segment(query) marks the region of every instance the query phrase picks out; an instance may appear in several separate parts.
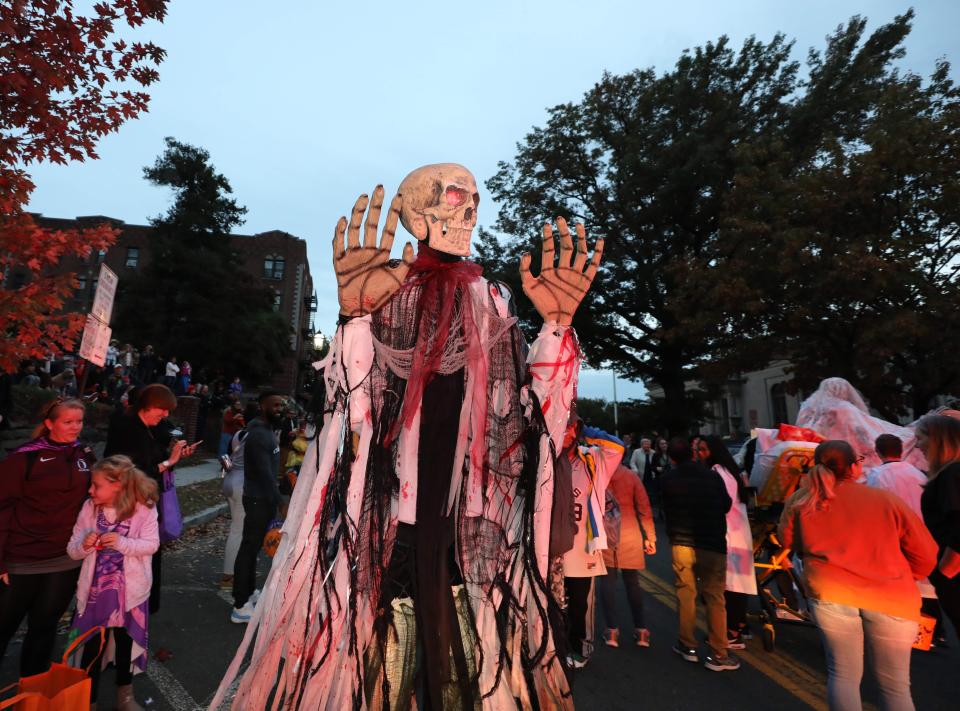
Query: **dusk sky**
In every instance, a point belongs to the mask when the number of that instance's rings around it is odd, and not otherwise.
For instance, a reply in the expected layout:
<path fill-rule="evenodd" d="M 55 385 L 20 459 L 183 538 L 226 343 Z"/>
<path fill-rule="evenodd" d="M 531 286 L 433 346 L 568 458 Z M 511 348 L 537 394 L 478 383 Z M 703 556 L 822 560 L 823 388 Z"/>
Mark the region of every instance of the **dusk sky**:
<path fill-rule="evenodd" d="M 869 31 L 910 7 L 909 0 L 694 1 L 652 2 L 641 1 L 497 0 L 466 5 L 448 2 L 333 2 L 318 0 L 173 0 L 166 23 L 149 25 L 137 35 L 163 46 L 169 54 L 152 89 L 151 111 L 99 144 L 99 161 L 30 168 L 37 186 L 29 209 L 50 216 L 106 215 L 139 225 L 168 208 L 170 193 L 144 182 L 141 171 L 162 151 L 165 135 L 208 149 L 216 168 L 230 180 L 237 201 L 249 210 L 242 234 L 279 229 L 307 240 L 313 281 L 320 301 L 315 328 L 332 334 L 338 308 L 329 248 L 337 217 L 348 213 L 358 195 L 383 182 L 389 197 L 409 170 L 431 162 L 460 162 L 472 170 L 481 184 L 495 172 L 497 161 L 513 159 L 516 145 L 532 127 L 545 123 L 547 107 L 578 100 L 607 70 L 616 74 L 653 65 L 659 72 L 671 68 L 682 51 L 729 34 L 735 48 L 751 33 L 766 42 L 779 30 L 796 40 L 795 58 L 803 60 L 809 47 L 823 48 L 825 36 L 855 13 L 869 17 Z M 917 15 L 902 66 L 928 76 L 939 56 L 960 62 L 960 1 L 918 0 L 912 3 Z M 610 371 L 585 371 L 581 378 L 581 396 L 612 398 Z M 492 226 L 498 207 L 481 188 L 480 225 Z M 618 382 L 619 399 L 642 396 L 643 385 Z M 399 234 L 394 250 L 397 256 L 404 243 Z"/>

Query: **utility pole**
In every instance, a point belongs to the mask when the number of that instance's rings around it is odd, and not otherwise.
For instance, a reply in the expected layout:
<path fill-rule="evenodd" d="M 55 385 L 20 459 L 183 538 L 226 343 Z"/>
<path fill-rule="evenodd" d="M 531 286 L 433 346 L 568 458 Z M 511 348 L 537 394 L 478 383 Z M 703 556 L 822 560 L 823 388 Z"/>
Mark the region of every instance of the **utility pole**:
<path fill-rule="evenodd" d="M 615 436 L 619 437 L 618 403 L 617 398 L 617 391 L 616 386 L 617 384 L 615 371 L 611 371 L 613 378 L 613 410 L 615 429 Z"/>

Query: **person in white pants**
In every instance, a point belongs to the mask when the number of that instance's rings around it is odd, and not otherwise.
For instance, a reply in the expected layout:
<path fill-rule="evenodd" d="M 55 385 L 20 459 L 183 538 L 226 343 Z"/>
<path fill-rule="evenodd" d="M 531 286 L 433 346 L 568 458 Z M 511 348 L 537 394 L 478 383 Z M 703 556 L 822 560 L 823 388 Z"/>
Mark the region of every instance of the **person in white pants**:
<path fill-rule="evenodd" d="M 228 448 L 229 452 L 229 469 L 225 470 L 222 489 L 224 496 L 228 502 L 230 514 L 230 526 L 225 545 L 223 575 L 219 584 L 220 589 L 231 590 L 232 586 L 235 560 L 241 543 L 245 512 L 242 501 L 244 480 L 244 470 L 243 443 L 247 433 L 245 429 L 241 429 L 232 438 Z"/>

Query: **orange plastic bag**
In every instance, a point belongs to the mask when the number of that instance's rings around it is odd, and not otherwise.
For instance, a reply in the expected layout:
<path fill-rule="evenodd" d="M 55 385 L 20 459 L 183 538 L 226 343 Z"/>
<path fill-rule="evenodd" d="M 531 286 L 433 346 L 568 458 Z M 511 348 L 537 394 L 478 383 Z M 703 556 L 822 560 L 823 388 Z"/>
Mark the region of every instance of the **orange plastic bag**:
<path fill-rule="evenodd" d="M 921 613 L 921 620 L 919 624 L 917 637 L 912 648 L 928 652 L 932 645 L 933 635 L 936 623 L 936 619 L 928 614 Z"/>
<path fill-rule="evenodd" d="M 92 635 L 99 632 L 102 651 L 106 639 L 104 627 L 96 627 L 79 636 L 68 648 L 64 654 L 61 663 L 53 663 L 48 671 L 35 675 L 21 678 L 18 683 L 2 689 L 0 694 L 16 688 L 16 695 L 0 703 L 0 709 L 12 708 L 16 711 L 76 711 L 89 708 L 91 688 L 89 669 L 78 668 L 70 666 L 67 661 L 71 654 Z"/>

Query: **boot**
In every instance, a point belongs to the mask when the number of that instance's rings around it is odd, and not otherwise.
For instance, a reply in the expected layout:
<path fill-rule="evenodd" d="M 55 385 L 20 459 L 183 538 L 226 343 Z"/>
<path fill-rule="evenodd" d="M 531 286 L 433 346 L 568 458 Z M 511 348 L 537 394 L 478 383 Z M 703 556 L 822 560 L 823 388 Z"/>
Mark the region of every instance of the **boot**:
<path fill-rule="evenodd" d="M 117 686 L 117 695 L 116 699 L 117 711 L 145 711 L 136 701 L 133 692 L 132 685 Z"/>

